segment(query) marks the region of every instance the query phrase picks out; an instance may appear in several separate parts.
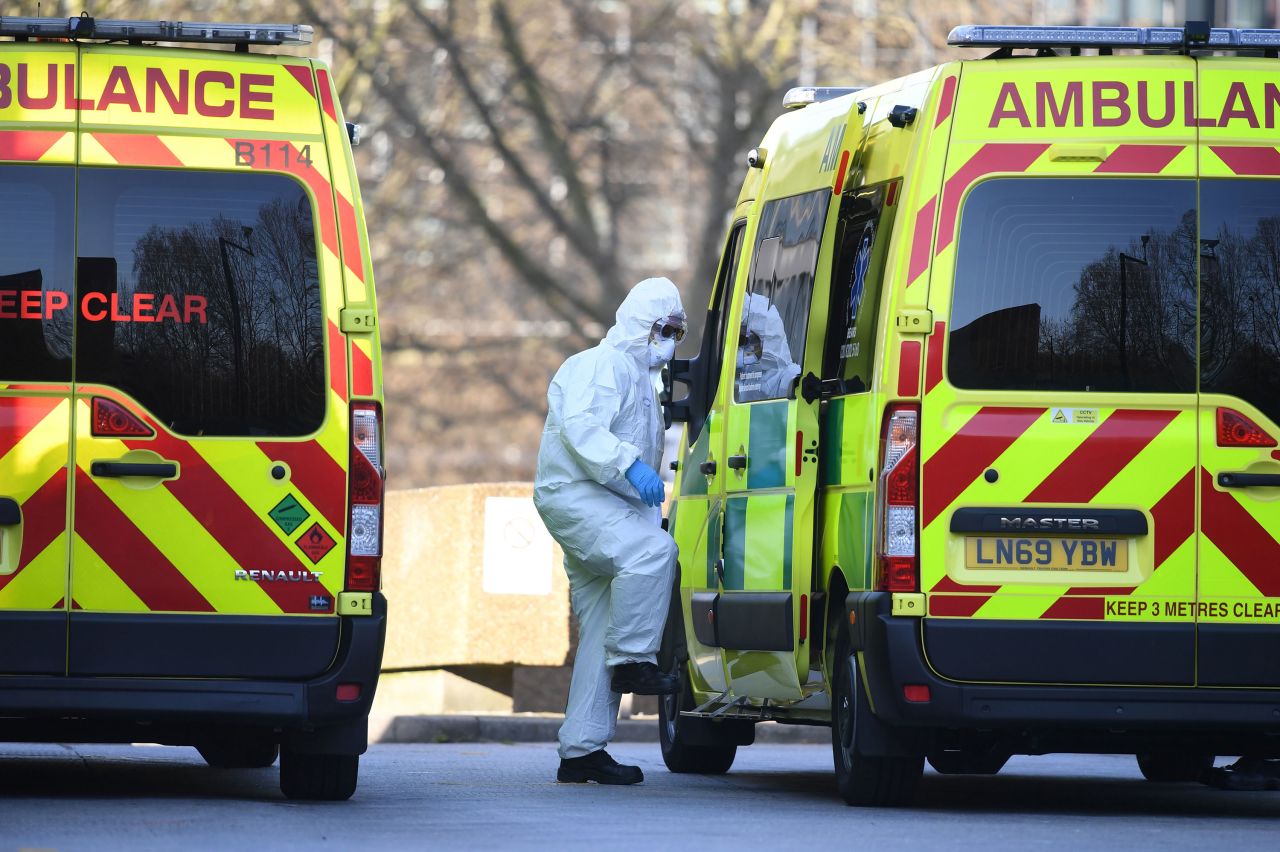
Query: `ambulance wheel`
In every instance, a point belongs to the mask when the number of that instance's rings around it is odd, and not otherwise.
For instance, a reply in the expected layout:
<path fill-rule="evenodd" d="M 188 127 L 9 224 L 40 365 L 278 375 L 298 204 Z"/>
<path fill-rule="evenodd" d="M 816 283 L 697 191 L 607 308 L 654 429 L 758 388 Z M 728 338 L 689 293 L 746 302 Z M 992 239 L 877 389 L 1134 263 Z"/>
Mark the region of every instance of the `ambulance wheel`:
<path fill-rule="evenodd" d="M 736 756 L 736 745 L 692 744 L 685 742 L 690 723 L 699 721 L 680 716 L 680 710 L 691 710 L 695 707 L 691 685 L 684 665 L 678 664 L 674 670 L 680 680 L 680 689 L 678 693 L 660 696 L 659 703 L 660 748 L 664 762 L 672 773 L 705 774 L 724 774 L 731 768 Z M 732 721 L 719 724 L 739 724 Z"/>
<path fill-rule="evenodd" d="M 286 798 L 295 799 L 329 801 L 344 801 L 351 797 L 357 786 L 359 763 L 359 755 L 310 754 L 285 749 L 280 756 L 280 787 Z"/>
<path fill-rule="evenodd" d="M 264 737 L 243 736 L 236 738 L 227 737 L 211 739 L 196 746 L 199 753 L 209 766 L 225 769 L 265 768 L 273 765 L 279 753 L 279 746 L 274 740 Z"/>
<path fill-rule="evenodd" d="M 1192 751 L 1159 751 L 1139 753 L 1135 756 L 1142 775 L 1149 781 L 1161 783 L 1190 782 L 1198 781 L 1214 764 L 1215 755 Z"/>
<path fill-rule="evenodd" d="M 866 743 L 878 737 L 886 739 L 891 735 L 871 713 L 869 701 L 862 686 L 855 656 L 850 653 L 847 636 L 842 633 L 837 642 L 836 656 L 837 670 L 833 689 L 832 740 L 837 789 L 846 803 L 852 806 L 901 806 L 910 803 L 923 770 L 923 755 L 906 750 L 902 755 L 872 755 L 867 753 Z M 894 752 L 887 740 L 878 752 Z"/>

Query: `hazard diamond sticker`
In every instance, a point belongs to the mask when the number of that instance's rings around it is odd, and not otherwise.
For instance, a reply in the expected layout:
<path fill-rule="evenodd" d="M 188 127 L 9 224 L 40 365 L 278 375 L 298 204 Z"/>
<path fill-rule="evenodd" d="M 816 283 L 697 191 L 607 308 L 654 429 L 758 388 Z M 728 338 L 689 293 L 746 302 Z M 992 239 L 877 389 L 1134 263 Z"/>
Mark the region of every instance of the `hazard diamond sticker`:
<path fill-rule="evenodd" d="M 332 550 L 336 543 L 334 539 L 317 523 L 314 524 L 294 542 L 308 557 L 314 564 L 318 563 L 326 554 Z"/>
<path fill-rule="evenodd" d="M 279 503 L 268 513 L 271 518 L 283 531 L 287 535 L 291 534 L 303 523 L 309 518 L 309 514 L 291 493 Z"/>

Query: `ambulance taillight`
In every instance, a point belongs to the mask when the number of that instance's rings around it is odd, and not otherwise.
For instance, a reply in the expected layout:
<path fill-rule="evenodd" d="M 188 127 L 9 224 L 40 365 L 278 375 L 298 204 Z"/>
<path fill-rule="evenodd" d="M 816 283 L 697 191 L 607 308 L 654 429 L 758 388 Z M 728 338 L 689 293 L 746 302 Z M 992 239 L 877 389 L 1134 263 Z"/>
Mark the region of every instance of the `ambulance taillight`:
<path fill-rule="evenodd" d="M 919 408 L 914 405 L 891 405 L 886 412 L 882 442 L 878 498 L 881 530 L 876 588 L 883 591 L 898 592 L 918 592 L 918 545 L 917 522 L 919 514 Z"/>
<path fill-rule="evenodd" d="M 382 411 L 377 403 L 356 402 L 351 404 L 351 447 L 349 481 L 349 517 L 348 554 L 345 587 L 348 591 L 376 591 L 380 584 L 380 565 L 382 550 L 385 479 L 383 464 Z"/>

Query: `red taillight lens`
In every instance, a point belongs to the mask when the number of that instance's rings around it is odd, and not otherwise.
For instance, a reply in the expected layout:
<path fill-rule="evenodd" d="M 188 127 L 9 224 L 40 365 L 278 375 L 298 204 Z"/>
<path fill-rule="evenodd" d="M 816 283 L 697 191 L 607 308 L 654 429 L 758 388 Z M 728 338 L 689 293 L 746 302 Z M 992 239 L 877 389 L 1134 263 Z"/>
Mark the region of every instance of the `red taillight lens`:
<path fill-rule="evenodd" d="M 353 702 L 359 700 L 362 692 L 361 684 L 357 683 L 343 683 L 336 686 L 335 693 L 335 699 L 340 702 Z"/>
<path fill-rule="evenodd" d="M 154 437 L 154 431 L 138 417 L 115 401 L 99 397 L 94 397 L 91 404 L 92 424 L 92 435 L 96 437 Z"/>
<path fill-rule="evenodd" d="M 886 411 L 882 443 L 879 500 L 881 532 L 880 560 L 876 586 L 880 590 L 898 592 L 914 592 L 918 590 L 918 519 L 919 473 L 919 408 L 913 405 L 894 405 Z"/>
<path fill-rule="evenodd" d="M 385 478 L 382 466 L 383 443 L 380 405 L 373 403 L 357 402 L 351 405 L 351 444 L 349 474 L 349 514 L 347 570 L 345 588 L 350 591 L 376 591 L 380 585 L 380 562 L 382 551 L 382 531 Z"/>
<path fill-rule="evenodd" d="M 1216 413 L 1217 417 L 1217 445 L 1221 447 L 1277 447 L 1277 441 L 1247 416 L 1232 409 L 1218 408 Z"/>
<path fill-rule="evenodd" d="M 928 685 L 910 684 L 903 685 L 903 694 L 906 701 L 913 703 L 927 703 L 931 701 L 931 693 Z"/>

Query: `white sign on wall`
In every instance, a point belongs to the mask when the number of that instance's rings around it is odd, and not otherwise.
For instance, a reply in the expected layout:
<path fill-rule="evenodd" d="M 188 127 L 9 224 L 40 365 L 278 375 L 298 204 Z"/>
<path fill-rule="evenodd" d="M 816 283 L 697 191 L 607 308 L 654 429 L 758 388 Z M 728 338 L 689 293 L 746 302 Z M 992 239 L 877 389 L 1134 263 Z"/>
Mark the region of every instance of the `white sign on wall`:
<path fill-rule="evenodd" d="M 482 591 L 493 594 L 544 595 L 551 593 L 553 543 L 530 498 L 489 496 L 485 500 Z"/>

